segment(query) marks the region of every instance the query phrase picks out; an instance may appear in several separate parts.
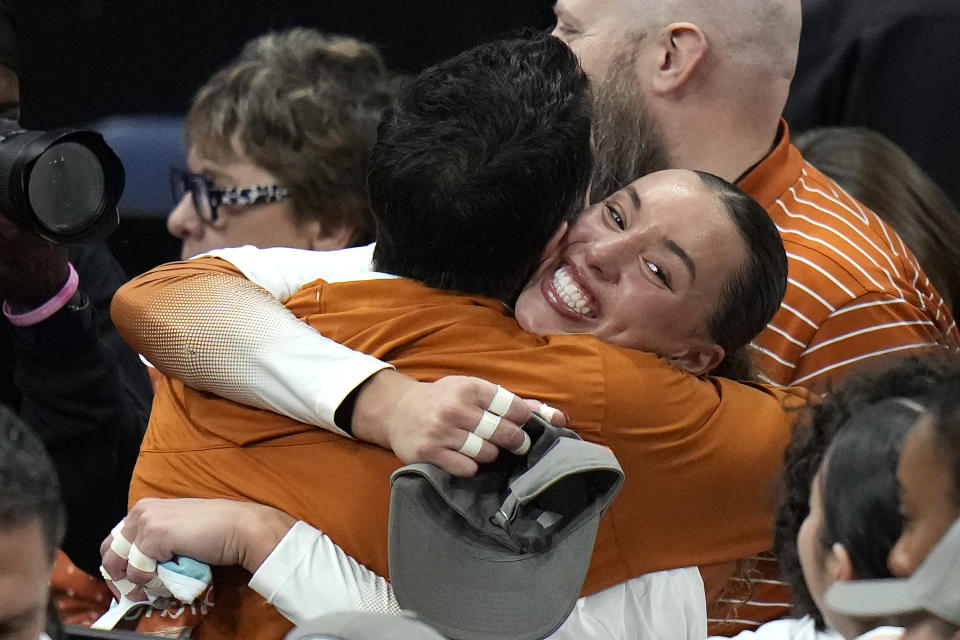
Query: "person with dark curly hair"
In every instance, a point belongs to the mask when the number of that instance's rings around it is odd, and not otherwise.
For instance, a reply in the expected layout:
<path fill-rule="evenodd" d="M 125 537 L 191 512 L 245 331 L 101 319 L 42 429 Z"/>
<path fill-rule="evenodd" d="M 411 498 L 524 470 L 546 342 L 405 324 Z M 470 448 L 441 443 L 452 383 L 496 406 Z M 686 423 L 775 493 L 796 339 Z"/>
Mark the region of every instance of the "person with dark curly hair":
<path fill-rule="evenodd" d="M 897 470 L 903 529 L 887 560 L 890 571 L 899 578 L 864 582 L 842 582 L 834 584 L 826 594 L 825 602 L 833 611 L 860 618 L 876 617 L 881 615 L 896 616 L 905 627 L 904 640 L 957 640 L 960 636 L 960 574 L 956 569 L 960 553 L 960 375 L 953 375 L 935 390 L 924 403 L 925 409 L 905 439 Z"/>
<path fill-rule="evenodd" d="M 886 556 L 900 532 L 900 520 L 896 495 L 896 463 L 904 438 L 919 414 L 919 406 L 906 398 L 892 397 L 880 400 L 854 412 L 842 425 L 832 421 L 829 413 L 810 429 L 812 437 L 804 438 L 788 455 L 788 472 L 807 471 L 814 460 L 821 461 L 808 487 L 810 507 L 791 540 L 791 572 L 794 576 L 795 610 L 806 610 L 807 616 L 798 624 L 799 628 L 825 625 L 851 640 L 876 626 L 875 621 L 858 621 L 835 615 L 822 605 L 824 593 L 838 579 L 872 579 L 890 577 Z M 798 521 L 791 520 L 789 529 L 793 534 Z M 832 437 L 824 452 L 822 439 Z M 792 477 L 796 480 L 808 474 L 798 473 Z"/>
<path fill-rule="evenodd" d="M 823 403 L 811 405 L 797 426 L 785 456 L 781 501 L 776 517 L 775 548 L 785 576 L 794 590 L 794 613 L 804 618 L 771 622 L 754 632 L 744 632 L 743 637 L 772 638 L 813 638 L 816 629 L 825 637 L 836 638 L 824 629 L 828 628 L 851 640 L 882 622 L 837 615 L 823 606 L 823 597 L 829 586 L 838 580 L 892 578 L 887 558 L 901 534 L 902 521 L 898 499 L 897 463 L 906 437 L 930 404 L 931 393 L 950 382 L 960 382 L 960 360 L 945 358 L 907 359 L 888 369 L 850 377 L 837 387 Z"/>

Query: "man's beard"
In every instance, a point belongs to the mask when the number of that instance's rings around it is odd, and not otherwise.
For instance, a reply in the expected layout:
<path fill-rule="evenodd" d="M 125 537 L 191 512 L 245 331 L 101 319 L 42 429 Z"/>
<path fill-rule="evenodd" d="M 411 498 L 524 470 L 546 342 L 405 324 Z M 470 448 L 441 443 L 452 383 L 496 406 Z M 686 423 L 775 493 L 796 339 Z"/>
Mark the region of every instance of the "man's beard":
<path fill-rule="evenodd" d="M 599 201 L 644 175 L 669 168 L 668 156 L 660 132 L 649 113 L 635 80 L 635 55 L 628 51 L 617 56 L 610 65 L 610 75 L 595 84 L 593 107 L 593 143 L 594 163 L 590 199 L 591 203 Z"/>

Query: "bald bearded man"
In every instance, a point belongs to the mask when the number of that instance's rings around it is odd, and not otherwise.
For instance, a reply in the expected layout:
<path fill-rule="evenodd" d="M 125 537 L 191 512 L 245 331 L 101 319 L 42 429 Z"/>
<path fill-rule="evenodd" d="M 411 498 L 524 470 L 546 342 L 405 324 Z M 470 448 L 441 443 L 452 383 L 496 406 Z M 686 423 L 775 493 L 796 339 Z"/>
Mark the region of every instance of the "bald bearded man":
<path fill-rule="evenodd" d="M 790 261 L 790 282 L 780 313 L 754 343 L 756 360 L 767 382 L 818 387 L 866 361 L 891 352 L 959 344 L 956 326 L 940 297 L 896 234 L 873 214 L 809 164 L 790 143 L 786 124 L 780 118 L 796 62 L 800 28 L 800 3 L 795 0 L 732 0 L 723 4 L 701 0 L 560 0 L 555 7 L 558 22 L 553 34 L 570 44 L 595 87 L 594 122 L 598 165 L 593 185 L 593 200 L 600 199 L 640 175 L 665 167 L 699 169 L 733 180 L 765 207 L 781 231 Z"/>

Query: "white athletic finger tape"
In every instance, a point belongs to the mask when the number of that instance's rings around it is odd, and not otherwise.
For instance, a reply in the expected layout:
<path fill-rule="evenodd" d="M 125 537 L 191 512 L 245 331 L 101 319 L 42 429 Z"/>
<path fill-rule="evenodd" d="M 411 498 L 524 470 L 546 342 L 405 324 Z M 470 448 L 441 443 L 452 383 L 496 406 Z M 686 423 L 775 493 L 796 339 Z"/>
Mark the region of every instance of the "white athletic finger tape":
<path fill-rule="evenodd" d="M 472 432 L 468 432 L 467 437 L 463 445 L 457 450 L 462 454 L 472 458 L 475 458 L 480 451 L 484 440 Z"/>
<path fill-rule="evenodd" d="M 538 408 L 537 412 L 543 419 L 552 424 L 553 417 L 557 414 L 558 410 L 544 403 L 541 403 L 539 408 Z"/>
<path fill-rule="evenodd" d="M 109 573 L 108 572 L 103 565 L 100 565 L 99 570 L 101 575 L 104 579 L 104 580 L 108 582 L 112 582 L 113 580 Z"/>
<path fill-rule="evenodd" d="M 496 393 L 488 405 L 487 410 L 491 413 L 502 416 L 508 412 L 515 397 L 513 393 L 498 385 Z"/>
<path fill-rule="evenodd" d="M 113 581 L 115 585 L 122 595 L 127 595 L 135 589 L 138 588 L 136 584 L 128 580 L 124 579 L 119 579 Z"/>
<path fill-rule="evenodd" d="M 156 560 L 141 552 L 135 543 L 130 546 L 128 558 L 128 566 L 129 566 L 146 573 L 155 573 L 157 564 Z"/>
<path fill-rule="evenodd" d="M 131 544 L 118 529 L 120 525 L 116 526 L 112 533 L 113 539 L 111 542 L 110 549 L 117 555 L 123 559 L 128 559 L 129 552 Z"/>
<path fill-rule="evenodd" d="M 525 431 L 523 434 L 524 438 L 522 443 L 517 447 L 511 450 L 511 453 L 518 455 L 525 455 L 529 451 L 531 444 L 531 440 L 528 434 Z"/>
<path fill-rule="evenodd" d="M 489 440 L 496 430 L 500 423 L 500 417 L 489 412 L 484 411 L 479 422 L 478 423 L 473 432 L 478 436 L 484 440 Z"/>

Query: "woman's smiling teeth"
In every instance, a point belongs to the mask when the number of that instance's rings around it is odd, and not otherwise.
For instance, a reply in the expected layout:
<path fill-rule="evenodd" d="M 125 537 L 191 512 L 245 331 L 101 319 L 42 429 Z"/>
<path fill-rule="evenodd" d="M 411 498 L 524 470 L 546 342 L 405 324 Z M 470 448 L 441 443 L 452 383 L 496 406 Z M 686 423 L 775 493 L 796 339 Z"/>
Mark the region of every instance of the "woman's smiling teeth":
<path fill-rule="evenodd" d="M 574 281 L 569 274 L 566 267 L 562 267 L 555 272 L 553 280 L 553 287 L 562 301 L 572 310 L 578 314 L 584 316 L 589 316 L 593 311 L 587 302 L 587 298 Z"/>

